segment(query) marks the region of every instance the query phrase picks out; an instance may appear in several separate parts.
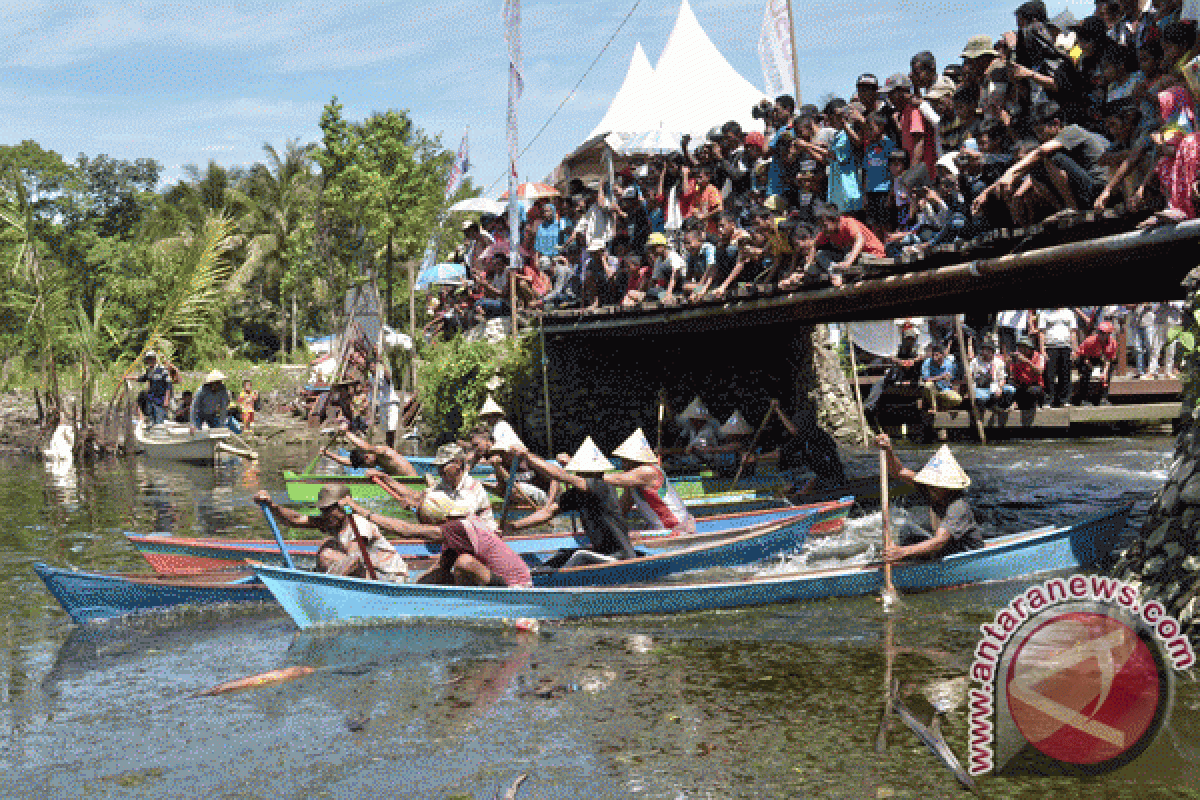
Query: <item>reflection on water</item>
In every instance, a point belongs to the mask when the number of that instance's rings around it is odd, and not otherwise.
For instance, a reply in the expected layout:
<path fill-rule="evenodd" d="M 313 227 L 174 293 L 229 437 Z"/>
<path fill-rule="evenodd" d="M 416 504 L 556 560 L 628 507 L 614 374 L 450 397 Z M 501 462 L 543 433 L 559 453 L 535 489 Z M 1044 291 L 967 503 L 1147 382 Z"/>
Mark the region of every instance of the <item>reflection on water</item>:
<path fill-rule="evenodd" d="M 555 624 L 532 636 L 493 626 L 421 624 L 301 633 L 276 609 L 186 614 L 74 629 L 28 569 L 34 559 L 89 568 L 144 568 L 120 534 L 163 530 L 185 535 L 268 536 L 250 495 L 262 487 L 281 494 L 280 467 L 303 468 L 309 453 L 267 454 L 262 466 L 229 462 L 216 469 L 119 461 L 59 475 L 27 462 L 0 464 L 0 503 L 10 522 L 0 531 L 3 613 L 0 635 L 0 797 L 491 797 L 527 772 L 520 798 L 783 798 L 960 797 L 954 780 L 906 729 L 893 727 L 885 754 L 875 755 L 875 740 L 888 674 L 899 682 L 905 702 L 922 721 L 945 706 L 945 736 L 962 756 L 967 722 L 959 691 L 982 622 L 1023 587 L 1010 583 L 906 597 L 903 612 L 886 622 L 874 597 L 741 611 Z M 1170 459 L 1170 440 L 1123 440 L 957 448 L 983 521 L 1003 531 L 1060 523 L 1130 498 L 1142 514 Z M 1170 728 L 1150 752 L 1118 774 L 1088 782 L 1065 778 L 987 779 L 982 784 L 986 796 L 1170 796 L 1181 787 L 1200 788 L 1200 691 L 1184 681 Z M 869 555 L 878 535 L 878 514 L 807 551 L 810 565 Z M 313 675 L 260 690 L 192 700 L 187 695 L 221 682 L 291 665 L 313 666 Z M 902 452 L 904 463 L 919 468 L 932 448 Z M 873 470 L 873 453 L 852 458 L 851 470 Z"/>

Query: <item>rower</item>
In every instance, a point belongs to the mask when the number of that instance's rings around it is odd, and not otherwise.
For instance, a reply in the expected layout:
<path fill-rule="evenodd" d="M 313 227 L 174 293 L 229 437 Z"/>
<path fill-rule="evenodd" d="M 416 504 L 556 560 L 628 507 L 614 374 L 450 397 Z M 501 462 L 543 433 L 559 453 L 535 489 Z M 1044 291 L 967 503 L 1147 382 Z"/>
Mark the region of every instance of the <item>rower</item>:
<path fill-rule="evenodd" d="M 777 400 L 772 398 L 767 414 L 776 413 L 789 437 L 778 449 L 778 467 L 783 471 L 805 468 L 814 474 L 800 489 L 790 486 L 785 490 L 787 494 L 802 495 L 819 490 L 841 487 L 846 483 L 844 468 L 840 458 L 836 440 L 817 423 L 815 411 L 805 403 L 790 420 L 782 411 Z M 754 460 L 754 455 L 747 455 L 747 460 Z"/>
<path fill-rule="evenodd" d="M 483 405 L 477 413 L 480 421 L 478 427 L 484 428 L 498 447 L 506 450 L 510 445 L 521 442 L 513 428 L 504 418 L 504 412 L 489 393 Z M 469 469 L 474 467 L 479 462 L 483 455 L 469 448 L 467 465 Z"/>
<path fill-rule="evenodd" d="M 424 501 L 421 506 L 421 514 L 430 522 L 440 522 L 439 504 L 456 504 L 464 507 L 494 530 L 496 525 L 487 491 L 479 481 L 470 475 L 466 465 L 467 455 L 459 445 L 451 443 L 439 446 L 434 458 L 440 477 L 439 482 L 426 492 Z"/>
<path fill-rule="evenodd" d="M 535 472 L 560 482 L 567 488 L 561 495 L 541 509 L 519 520 L 506 522 L 501 534 L 506 535 L 544 523 L 561 513 L 574 511 L 579 513 L 584 531 L 591 544 L 591 550 L 562 551 L 547 562 L 546 567 L 574 566 L 633 558 L 637 555 L 630 541 L 628 527 L 619 505 L 617 492 L 605 473 L 615 469 L 589 436 L 565 466 L 544 460 L 518 445 L 510 449 L 510 454 L 524 457 Z"/>
<path fill-rule="evenodd" d="M 513 444 L 522 444 L 517 436 L 507 437 L 505 442 L 496 441 L 487 426 L 480 424 L 473 429 L 469 441 L 468 464 L 473 459 L 475 463 L 492 465 L 496 478 L 495 493 L 502 497 L 508 494 L 509 469 L 511 460 L 506 464 L 503 456 Z M 517 470 L 514 474 L 513 499 L 532 507 L 542 507 L 559 492 L 559 483 L 534 472 L 525 459 L 518 459 Z"/>
<path fill-rule="evenodd" d="M 893 563 L 904 560 L 940 558 L 951 554 L 984 547 L 984 540 L 971 508 L 963 494 L 970 484 L 970 479 L 958 463 L 947 446 L 943 445 L 917 474 L 897 460 L 889 436 L 880 433 L 875 442 L 887 454 L 888 470 L 890 475 L 915 486 L 925 494 L 930 506 L 930 526 L 933 533 L 908 531 L 909 542 L 884 548 L 884 560 Z"/>
<path fill-rule="evenodd" d="M 697 448 L 697 452 L 722 476 L 734 475 L 743 457 L 749 451 L 751 435 L 755 432 L 746 422 L 738 410 L 735 410 L 724 424 L 717 429 L 721 444 Z"/>
<path fill-rule="evenodd" d="M 685 446 L 688 453 L 693 453 L 698 449 L 719 445 L 719 436 L 717 430 L 717 421 L 710 413 L 698 394 L 680 416 L 686 427 L 687 440 Z"/>
<path fill-rule="evenodd" d="M 348 459 L 323 447 L 321 454 L 338 464 L 355 468 L 379 468 L 389 475 L 415 477 L 419 474 L 409 461 L 390 446 L 372 444 L 364 438 L 350 431 L 350 424 L 348 420 L 342 419 L 339 424 L 340 433 L 353 448 Z"/>
<path fill-rule="evenodd" d="M 403 559 L 365 514 L 351 502 L 349 489 L 344 484 L 326 484 L 319 490 L 317 501 L 319 516 L 308 516 L 274 503 L 266 489 L 256 493 L 254 500 L 278 516 L 290 527 L 319 530 L 327 536 L 318 550 L 316 571 L 342 576 L 367 577 L 367 571 L 362 560 L 362 551 L 356 540 L 355 527 L 342 505 L 350 505 L 356 509 L 354 520 L 358 534 L 368 543 L 368 553 L 378 580 L 401 583 L 407 579 L 408 569 Z"/>
<path fill-rule="evenodd" d="M 427 499 L 427 506 L 446 521 L 440 524 L 412 523 L 368 511 L 352 500 L 348 501 L 352 508 L 383 529 L 398 535 L 441 544 L 442 548 L 437 565 L 418 578 L 417 583 L 468 586 L 507 587 L 532 587 L 532 581 L 529 569 L 520 556 L 496 534 L 493 528 L 462 505 L 440 498 Z"/>
<path fill-rule="evenodd" d="M 631 462 L 634 466 L 622 472 L 604 475 L 605 482 L 619 488 L 625 489 L 621 504 L 622 510 L 627 511 L 635 507 L 651 529 L 666 529 L 674 533 L 695 533 L 695 521 L 662 469 L 657 455 L 650 446 L 641 428 L 637 428 L 612 454 L 625 462 Z"/>

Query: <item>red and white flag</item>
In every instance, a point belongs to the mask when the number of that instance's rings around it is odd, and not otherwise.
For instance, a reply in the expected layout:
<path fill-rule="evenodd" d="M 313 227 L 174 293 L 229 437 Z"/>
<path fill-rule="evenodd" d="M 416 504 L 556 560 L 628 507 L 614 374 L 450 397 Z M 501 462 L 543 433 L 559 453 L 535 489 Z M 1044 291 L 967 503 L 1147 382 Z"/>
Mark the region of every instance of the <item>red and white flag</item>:
<path fill-rule="evenodd" d="M 758 47 L 764 82 L 765 93 L 772 98 L 785 94 L 795 95 L 794 66 L 794 57 L 787 0 L 767 0 Z"/>

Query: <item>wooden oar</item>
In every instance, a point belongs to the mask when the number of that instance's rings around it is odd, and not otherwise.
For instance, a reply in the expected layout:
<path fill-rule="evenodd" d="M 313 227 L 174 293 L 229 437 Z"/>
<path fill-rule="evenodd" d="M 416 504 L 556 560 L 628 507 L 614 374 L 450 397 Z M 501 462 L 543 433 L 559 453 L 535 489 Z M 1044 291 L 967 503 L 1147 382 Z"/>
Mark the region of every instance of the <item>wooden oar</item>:
<path fill-rule="evenodd" d="M 665 388 L 660 388 L 659 393 L 656 446 L 655 450 L 661 457 L 664 431 L 665 415 L 665 410 L 667 398 L 667 393 Z"/>
<path fill-rule="evenodd" d="M 349 510 L 345 510 L 349 518 L 349 523 L 360 549 L 367 575 L 370 580 L 377 580 L 377 575 L 369 554 L 369 549 L 366 541 L 362 536 L 358 528 L 353 512 Z"/>
<path fill-rule="evenodd" d="M 754 451 L 759 439 L 770 419 L 775 408 L 774 399 L 772 399 L 771 404 L 752 440 L 750 445 L 740 461 L 739 465 L 732 483 L 729 489 L 736 489 L 743 471 L 748 455 Z"/>
<path fill-rule="evenodd" d="M 290 569 L 296 569 L 295 565 L 277 524 L 272 513 L 266 503 L 261 503 L 260 507 L 277 543 L 280 548 L 283 561 L 286 567 Z"/>
<path fill-rule="evenodd" d="M 883 543 L 885 551 L 892 546 L 892 538 L 889 493 L 888 466 L 888 455 L 887 450 L 880 448 L 880 482 L 881 516 Z M 884 566 L 884 585 L 881 596 L 884 610 L 891 611 L 899 602 L 899 595 L 893 584 L 892 577 L 892 565 L 885 561 Z"/>

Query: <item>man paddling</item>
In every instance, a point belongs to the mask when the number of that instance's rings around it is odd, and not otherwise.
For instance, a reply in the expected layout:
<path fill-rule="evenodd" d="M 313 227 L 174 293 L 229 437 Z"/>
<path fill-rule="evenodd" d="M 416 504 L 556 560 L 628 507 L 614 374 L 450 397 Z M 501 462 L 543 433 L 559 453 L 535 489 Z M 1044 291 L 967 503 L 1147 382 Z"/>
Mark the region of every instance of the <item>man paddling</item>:
<path fill-rule="evenodd" d="M 513 462 L 510 458 L 506 464 L 502 454 L 507 453 L 508 447 L 515 443 L 520 444 L 520 439 L 507 436 L 507 443 L 496 441 L 489 427 L 480 424 L 473 429 L 469 439 L 470 449 L 466 463 L 485 464 L 492 466 L 496 477 L 495 493 L 502 498 L 508 494 L 509 468 Z M 511 499 L 532 507 L 542 507 L 559 492 L 559 483 L 533 472 L 525 459 L 518 459 L 517 470 L 513 475 L 514 481 Z"/>
<path fill-rule="evenodd" d="M 368 571 L 363 562 L 362 550 L 357 540 L 355 529 L 366 543 L 371 564 L 379 580 L 400 583 L 406 580 L 408 572 L 405 562 L 374 524 L 357 508 L 353 522 L 342 506 L 348 505 L 351 497 L 349 489 L 344 484 L 326 484 L 318 492 L 317 504 L 320 514 L 314 518 L 275 504 L 266 490 L 259 491 L 253 499 L 281 518 L 289 527 L 319 530 L 327 536 L 318 550 L 316 571 L 342 576 L 367 577 Z"/>
<path fill-rule="evenodd" d="M 636 557 L 625 519 L 620 509 L 616 490 L 604 474 L 615 469 L 589 436 L 565 466 L 544 460 L 519 445 L 510 448 L 510 454 L 524 457 L 535 472 L 562 483 L 567 488 L 559 497 L 534 513 L 517 521 L 508 521 L 501 532 L 506 535 L 544 523 L 561 513 L 575 511 L 579 513 L 584 531 L 592 546 L 590 550 L 578 550 L 573 553 L 560 553 L 547 562 L 548 567 L 576 566 L 591 563 L 602 563 Z"/>
<path fill-rule="evenodd" d="M 649 444 L 641 428 L 637 428 L 612 454 L 625 462 L 631 462 L 634 466 L 622 472 L 604 475 L 605 482 L 615 487 L 625 489 L 621 504 L 623 511 L 635 507 L 651 529 L 669 529 L 673 533 L 695 533 L 695 521 L 659 464 L 658 457 Z"/>
<path fill-rule="evenodd" d="M 343 419 L 340 423 L 341 434 L 353 448 L 349 458 L 330 452 L 327 447 L 322 449 L 323 455 L 338 464 L 355 468 L 377 468 L 389 475 L 415 477 L 419 474 L 409 461 L 390 446 L 372 444 L 364 438 L 350 431 L 350 423 Z"/>
<path fill-rule="evenodd" d="M 495 587 L 529 587 L 533 584 L 529 570 L 519 555 L 498 536 L 492 528 L 462 505 L 441 499 L 427 500 L 446 521 L 439 525 L 407 522 L 368 511 L 350 498 L 347 503 L 354 511 L 385 530 L 398 535 L 441 544 L 443 548 L 437 564 L 418 579 L 416 583 Z"/>
<path fill-rule="evenodd" d="M 948 449 L 944 444 L 918 473 L 900 464 L 887 434 L 880 434 L 875 442 L 887 455 L 888 471 L 890 475 L 913 485 L 924 493 L 930 505 L 930 529 L 934 532 L 926 538 L 909 533 L 910 542 L 885 548 L 884 560 L 891 563 L 907 560 L 930 560 L 960 552 L 982 548 L 985 544 L 972 510 L 963 496 L 971 481 Z"/>

